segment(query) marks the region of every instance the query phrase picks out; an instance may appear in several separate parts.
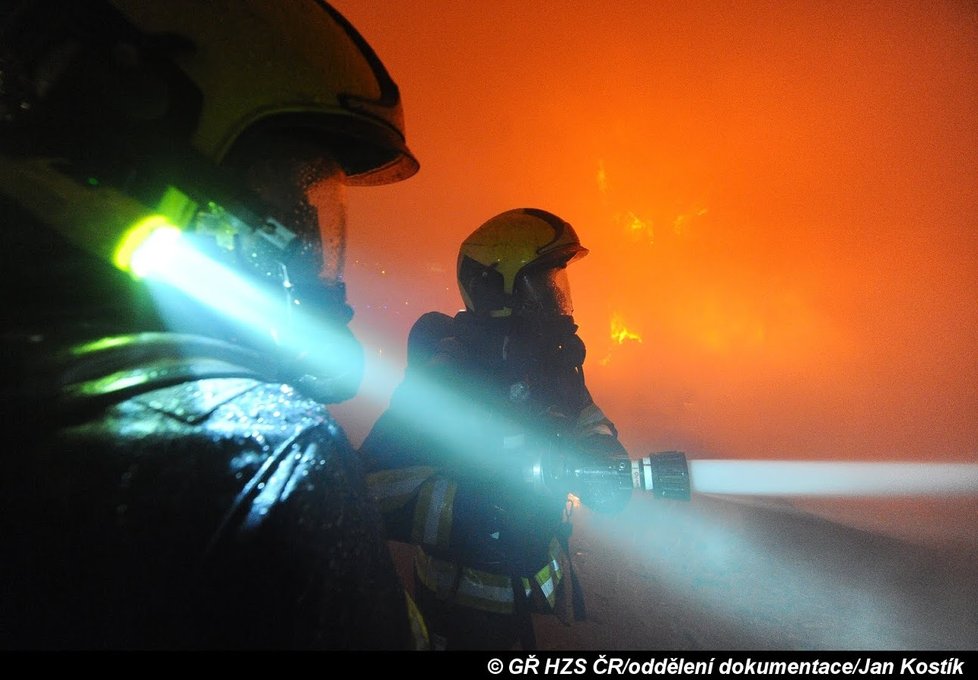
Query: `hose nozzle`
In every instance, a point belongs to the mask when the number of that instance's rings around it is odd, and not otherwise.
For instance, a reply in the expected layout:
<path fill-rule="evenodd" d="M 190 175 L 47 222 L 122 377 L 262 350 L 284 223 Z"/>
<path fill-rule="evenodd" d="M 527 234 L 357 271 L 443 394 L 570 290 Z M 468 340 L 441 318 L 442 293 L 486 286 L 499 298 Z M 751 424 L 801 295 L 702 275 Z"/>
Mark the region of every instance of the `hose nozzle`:
<path fill-rule="evenodd" d="M 633 487 L 653 493 L 656 497 L 661 498 L 679 500 L 690 500 L 690 482 L 688 464 L 684 453 L 676 451 L 667 451 L 631 461 L 631 474 Z"/>

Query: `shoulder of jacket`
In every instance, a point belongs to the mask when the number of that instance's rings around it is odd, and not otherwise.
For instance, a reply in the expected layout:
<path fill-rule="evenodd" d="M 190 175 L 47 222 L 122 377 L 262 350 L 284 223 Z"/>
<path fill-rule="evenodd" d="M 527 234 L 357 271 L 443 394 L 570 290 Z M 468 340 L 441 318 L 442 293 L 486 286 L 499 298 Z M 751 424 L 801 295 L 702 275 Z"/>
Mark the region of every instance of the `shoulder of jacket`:
<path fill-rule="evenodd" d="M 207 338 L 165 333 L 146 333 L 134 335 L 109 337 L 71 347 L 55 359 L 48 368 L 56 376 L 55 383 L 57 409 L 67 418 L 82 417 L 86 414 L 138 396 L 177 386 L 194 385 L 209 382 L 213 395 L 204 401 L 226 400 L 228 391 L 237 393 L 268 380 L 269 368 L 258 355 L 230 344 Z"/>
<path fill-rule="evenodd" d="M 429 312 L 422 315 L 413 325 L 408 335 L 407 354 L 407 362 L 410 367 L 426 365 L 435 355 L 445 340 L 455 336 L 455 318 L 440 312 Z"/>

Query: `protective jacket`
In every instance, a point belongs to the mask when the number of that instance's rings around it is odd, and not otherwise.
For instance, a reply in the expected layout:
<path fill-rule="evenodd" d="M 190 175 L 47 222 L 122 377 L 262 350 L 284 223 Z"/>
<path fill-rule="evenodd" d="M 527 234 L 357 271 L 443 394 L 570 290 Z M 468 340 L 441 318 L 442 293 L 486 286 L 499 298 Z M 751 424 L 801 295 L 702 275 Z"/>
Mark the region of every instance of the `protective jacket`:
<path fill-rule="evenodd" d="M 440 619 L 422 605 L 427 600 L 458 610 L 472 609 L 524 620 L 507 624 L 525 646 L 533 641 L 528 629 L 530 611 L 557 613 L 566 617 L 570 599 L 563 594 L 570 570 L 566 553 L 570 527 L 565 518 L 567 493 L 534 493 L 523 477 L 539 447 L 561 445 L 601 458 L 627 457 L 610 422 L 592 400 L 582 377 L 583 346 L 571 325 L 556 332 L 552 351 L 520 342 L 520 331 L 510 319 L 499 322 L 478 319 L 463 311 L 453 318 L 435 312 L 422 316 L 410 331 L 406 377 L 393 395 L 389 409 L 381 416 L 360 448 L 369 468 L 368 484 L 379 501 L 391 537 L 418 545 L 415 561 L 419 602 L 436 641 Z M 624 502 L 621 496 L 594 500 L 599 510 L 615 510 Z M 450 638 L 453 626 L 450 613 L 444 626 Z M 506 636 L 491 638 L 491 644 L 506 644 Z M 479 647 L 478 639 L 463 643 Z"/>
<path fill-rule="evenodd" d="M 406 648 L 412 646 L 405 601 L 383 541 L 379 515 L 368 495 L 356 454 L 326 408 L 275 379 L 270 364 L 240 347 L 212 338 L 163 332 L 130 280 L 108 265 L 81 252 L 0 199 L 5 248 L 1 249 L 5 318 L 2 337 L 2 406 L 9 438 L 4 450 L 0 500 L 4 547 L 0 565 L 0 648 Z"/>

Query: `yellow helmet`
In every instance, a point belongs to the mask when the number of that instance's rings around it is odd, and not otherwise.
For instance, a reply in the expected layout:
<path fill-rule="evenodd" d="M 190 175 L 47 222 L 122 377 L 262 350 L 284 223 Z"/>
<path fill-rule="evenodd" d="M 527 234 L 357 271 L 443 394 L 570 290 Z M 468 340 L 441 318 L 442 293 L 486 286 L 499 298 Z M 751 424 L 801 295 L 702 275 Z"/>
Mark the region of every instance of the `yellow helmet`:
<path fill-rule="evenodd" d="M 346 228 L 344 185 L 383 185 L 415 174 L 419 165 L 406 146 L 399 90 L 370 46 L 335 9 L 316 0 L 11 0 L 0 4 L 0 201 L 10 200 L 43 225 L 90 253 L 133 273 L 131 235 L 143 239 L 163 223 L 183 229 L 199 251 L 238 274 L 244 272 L 281 302 L 282 320 L 255 322 L 259 333 L 291 351 L 299 344 L 286 334 L 298 303 L 339 328 L 337 344 L 345 346 L 349 316 L 342 276 Z M 325 344 L 307 334 L 299 353 L 308 357 Z"/>
<path fill-rule="evenodd" d="M 524 208 L 506 211 L 488 220 L 463 241 L 458 255 L 457 270 L 459 288 L 467 310 L 480 316 L 509 317 L 518 305 L 535 295 L 539 298 L 540 288 L 546 288 L 555 296 L 546 312 L 569 313 L 569 292 L 564 278 L 555 279 L 553 274 L 561 274 L 567 264 L 587 254 L 572 226 L 552 213 L 534 208 Z M 545 276 L 546 286 L 541 286 L 533 281 L 541 275 Z"/>
<path fill-rule="evenodd" d="M 0 16 L 0 120 L 41 115 L 55 108 L 48 91 L 62 91 L 61 108 L 83 116 L 69 125 L 50 117 L 47 133 L 82 136 L 124 137 L 140 131 L 171 137 L 173 143 L 184 143 L 215 165 L 223 161 L 239 139 L 265 134 L 292 137 L 309 145 L 327 148 L 345 170 L 347 184 L 368 185 L 394 182 L 415 174 L 419 165 L 405 143 L 403 115 L 398 88 L 368 43 L 333 7 L 316 0 L 165 0 L 25 0 Z M 86 48 L 97 43 L 111 53 L 116 69 L 107 75 L 86 67 Z M 85 99 L 100 103 L 102 110 L 83 110 Z M 60 86 L 65 80 L 75 80 L 74 88 Z M 99 129 L 98 120 L 116 130 Z"/>
<path fill-rule="evenodd" d="M 419 165 L 405 144 L 403 115 L 398 88 L 370 46 L 342 15 L 326 3 L 316 1 L 220 0 L 167 0 L 161 3 L 142 0 L 110 0 L 138 29 L 152 35 L 175 35 L 189 41 L 191 49 L 175 53 L 172 58 L 204 94 L 192 146 L 217 163 L 244 132 L 258 128 L 299 133 L 304 137 L 321 137 L 336 153 L 351 184 L 378 184 L 398 181 L 415 173 Z M 349 153 L 347 142 L 356 144 L 356 154 Z M 374 153 L 364 154 L 365 143 Z"/>

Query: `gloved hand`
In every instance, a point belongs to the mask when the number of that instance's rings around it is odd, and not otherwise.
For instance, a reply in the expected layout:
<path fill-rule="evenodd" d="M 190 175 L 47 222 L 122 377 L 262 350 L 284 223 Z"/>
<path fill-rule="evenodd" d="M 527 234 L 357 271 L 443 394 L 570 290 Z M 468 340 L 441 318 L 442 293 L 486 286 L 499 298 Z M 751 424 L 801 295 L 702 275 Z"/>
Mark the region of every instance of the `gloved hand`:
<path fill-rule="evenodd" d="M 630 498 L 632 489 L 630 474 L 630 461 L 626 451 L 615 437 L 608 435 L 593 435 L 574 442 L 573 448 L 567 455 L 566 465 L 574 470 L 569 484 L 572 492 L 580 498 L 582 503 L 595 510 L 606 513 L 614 513 L 622 510 Z"/>

